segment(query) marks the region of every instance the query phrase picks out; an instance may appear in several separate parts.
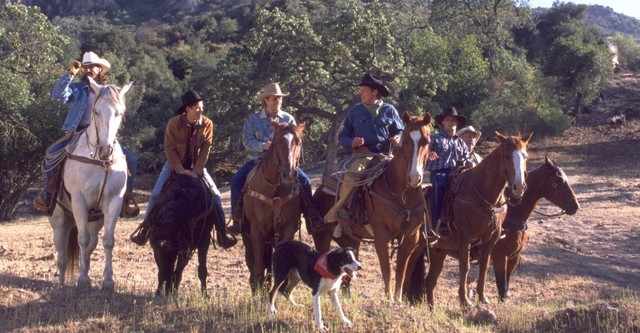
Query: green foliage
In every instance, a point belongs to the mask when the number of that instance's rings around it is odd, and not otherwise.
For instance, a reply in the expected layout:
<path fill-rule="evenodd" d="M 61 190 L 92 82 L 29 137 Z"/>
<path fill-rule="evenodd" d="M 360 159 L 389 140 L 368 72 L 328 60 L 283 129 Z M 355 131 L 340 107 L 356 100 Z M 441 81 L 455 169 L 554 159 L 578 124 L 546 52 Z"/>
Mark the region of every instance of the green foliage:
<path fill-rule="evenodd" d="M 0 12 L 0 78 L 4 83 L 0 98 L 0 159 L 2 163 L 0 169 L 0 190 L 3 194 L 0 200 L 0 221 L 12 216 L 19 201 L 28 187 L 39 175 L 39 163 L 52 136 L 57 134 L 55 118 L 58 108 L 50 106 L 49 94 L 51 87 L 49 80 L 63 52 L 63 48 L 68 39 L 61 35 L 58 28 L 52 25 L 37 7 L 31 7 L 20 5 L 5 5 Z"/>
<path fill-rule="evenodd" d="M 619 68 L 624 71 L 640 72 L 640 45 L 634 38 L 630 36 L 624 35 L 618 33 L 609 39 L 609 44 L 610 43 L 616 47 L 618 51 Z"/>

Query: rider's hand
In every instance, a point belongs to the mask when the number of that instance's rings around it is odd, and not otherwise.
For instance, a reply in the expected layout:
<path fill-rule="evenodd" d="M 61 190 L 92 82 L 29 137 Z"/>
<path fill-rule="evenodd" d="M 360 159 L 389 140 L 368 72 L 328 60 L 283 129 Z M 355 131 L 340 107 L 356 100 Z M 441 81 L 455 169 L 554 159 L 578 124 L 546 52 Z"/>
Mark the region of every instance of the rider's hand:
<path fill-rule="evenodd" d="M 430 151 L 428 156 L 428 160 L 431 161 L 437 160 L 439 157 L 437 153 L 433 151 Z"/>
<path fill-rule="evenodd" d="M 267 141 L 263 143 L 263 151 L 267 151 L 270 147 L 272 143 L 271 141 Z"/>
<path fill-rule="evenodd" d="M 78 61 L 77 60 L 73 60 L 70 65 L 68 73 L 75 76 L 80 69 L 82 68 L 82 64 Z"/>
<path fill-rule="evenodd" d="M 352 148 L 356 148 L 361 146 L 364 145 L 364 138 L 360 137 L 354 137 L 351 144 Z"/>
<path fill-rule="evenodd" d="M 399 147 L 400 145 L 401 140 L 399 135 L 396 135 L 390 138 L 390 142 L 392 145 L 393 146 Z"/>
<path fill-rule="evenodd" d="M 196 173 L 191 170 L 186 169 L 182 171 L 181 174 L 189 176 L 193 178 L 197 178 L 199 176 Z"/>

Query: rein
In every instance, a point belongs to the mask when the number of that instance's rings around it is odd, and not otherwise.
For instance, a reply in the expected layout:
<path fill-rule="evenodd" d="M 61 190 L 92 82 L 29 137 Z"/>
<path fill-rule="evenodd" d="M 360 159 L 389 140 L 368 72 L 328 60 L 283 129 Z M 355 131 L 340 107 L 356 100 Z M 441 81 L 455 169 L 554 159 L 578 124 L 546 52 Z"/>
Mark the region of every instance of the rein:
<path fill-rule="evenodd" d="M 106 186 L 109 168 L 114 164 L 120 161 L 119 159 L 117 160 L 113 159 L 109 161 L 100 161 L 81 156 L 70 154 L 68 156 L 69 159 L 78 161 L 82 163 L 97 165 L 102 167 L 104 171 L 104 178 L 100 190 L 97 202 L 100 203 Z"/>

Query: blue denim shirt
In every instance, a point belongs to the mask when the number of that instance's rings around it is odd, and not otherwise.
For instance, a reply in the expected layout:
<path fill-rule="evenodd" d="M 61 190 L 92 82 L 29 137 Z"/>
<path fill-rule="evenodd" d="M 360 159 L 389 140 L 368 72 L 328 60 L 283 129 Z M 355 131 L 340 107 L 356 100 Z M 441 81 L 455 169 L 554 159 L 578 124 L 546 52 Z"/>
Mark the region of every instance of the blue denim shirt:
<path fill-rule="evenodd" d="M 80 124 L 81 121 L 88 104 L 89 96 L 89 87 L 86 81 L 72 83 L 74 76 L 66 72 L 55 84 L 52 91 L 51 96 L 53 98 L 64 104 L 70 101 L 74 103 L 73 104 L 68 112 L 62 127 L 62 130 L 69 132 L 75 132 Z"/>
<path fill-rule="evenodd" d="M 462 139 L 457 136 L 449 136 L 446 131 L 442 130 L 438 133 L 431 135 L 431 142 L 429 147 L 429 151 L 432 151 L 438 154 L 438 159 L 431 161 L 427 160 L 426 165 L 427 170 L 432 171 L 452 168 L 456 166 L 456 161 L 471 162 L 471 156 L 467 146 Z"/>
<path fill-rule="evenodd" d="M 243 131 L 242 140 L 243 144 L 248 151 L 248 155 L 251 160 L 261 157 L 263 153 L 263 144 L 270 140 L 270 132 L 271 128 L 270 121 L 264 109 L 250 115 L 245 122 L 243 126 Z M 292 115 L 286 112 L 280 110 L 276 115 L 274 120 L 280 123 L 289 123 L 296 124 L 296 122 Z"/>
<path fill-rule="evenodd" d="M 352 107 L 348 112 L 344 121 L 343 127 L 339 135 L 339 143 L 346 148 L 350 150 L 353 138 L 358 137 L 364 138 L 365 146 L 372 152 L 378 153 L 388 150 L 389 140 L 391 137 L 402 134 L 404 126 L 395 107 L 388 103 L 384 103 L 379 110 L 377 116 L 372 117 L 365 107 L 360 103 Z"/>

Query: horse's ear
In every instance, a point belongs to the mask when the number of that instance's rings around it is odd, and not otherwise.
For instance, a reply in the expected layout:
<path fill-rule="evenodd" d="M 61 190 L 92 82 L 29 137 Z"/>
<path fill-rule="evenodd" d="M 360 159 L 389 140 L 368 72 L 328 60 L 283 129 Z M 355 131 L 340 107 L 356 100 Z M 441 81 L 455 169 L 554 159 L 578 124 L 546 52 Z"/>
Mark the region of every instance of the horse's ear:
<path fill-rule="evenodd" d="M 92 93 L 97 94 L 99 91 L 101 86 L 96 82 L 91 77 L 87 76 L 89 84 L 89 88 Z"/>
<path fill-rule="evenodd" d="M 122 87 L 119 94 L 120 94 L 120 97 L 123 97 L 128 91 L 131 87 L 133 83 L 134 82 L 130 82 L 130 83 Z"/>
<path fill-rule="evenodd" d="M 501 142 L 505 142 L 507 139 L 507 137 L 506 137 L 497 131 L 495 131 L 495 133 L 497 137 L 500 141 Z"/>
<path fill-rule="evenodd" d="M 550 165 L 548 166 L 556 167 L 556 165 L 554 161 L 550 159 L 549 158 L 546 154 L 545 156 L 545 164 Z"/>
<path fill-rule="evenodd" d="M 407 123 L 408 122 L 411 120 L 411 114 L 409 112 L 405 111 L 402 116 L 402 118 L 403 122 Z"/>
<path fill-rule="evenodd" d="M 533 134 L 533 132 L 531 132 L 531 133 L 522 137 L 521 140 L 525 142 L 525 144 L 528 144 Z"/>
<path fill-rule="evenodd" d="M 423 118 L 423 123 L 427 126 L 431 123 L 432 117 L 430 113 L 428 112 L 426 112 Z"/>

